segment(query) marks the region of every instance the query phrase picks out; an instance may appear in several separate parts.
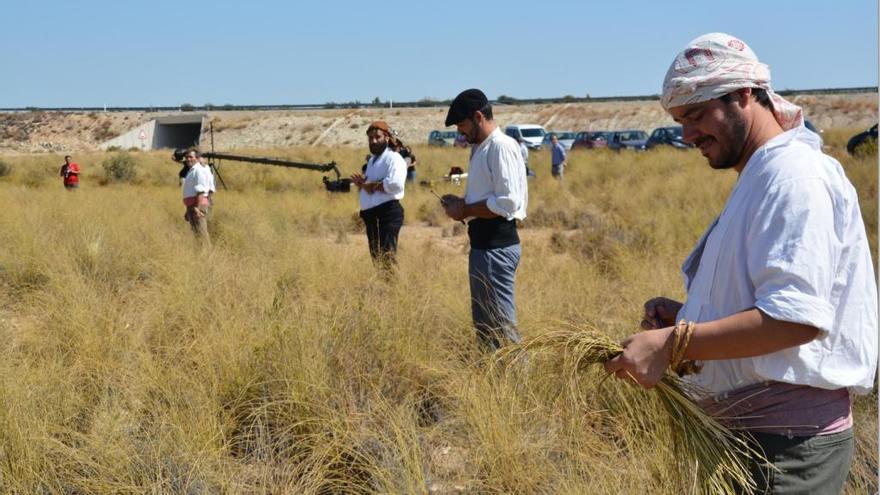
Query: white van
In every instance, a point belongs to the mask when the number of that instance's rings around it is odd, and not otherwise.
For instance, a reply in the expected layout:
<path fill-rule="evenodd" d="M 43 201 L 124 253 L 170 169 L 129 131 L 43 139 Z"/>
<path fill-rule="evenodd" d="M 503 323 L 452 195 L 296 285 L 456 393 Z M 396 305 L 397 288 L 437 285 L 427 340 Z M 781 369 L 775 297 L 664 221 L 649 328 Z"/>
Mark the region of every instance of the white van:
<path fill-rule="evenodd" d="M 517 140 L 522 139 L 528 148 L 535 150 L 540 150 L 546 133 L 545 129 L 541 125 L 527 124 L 516 124 L 506 126 L 504 130 L 505 134 Z"/>

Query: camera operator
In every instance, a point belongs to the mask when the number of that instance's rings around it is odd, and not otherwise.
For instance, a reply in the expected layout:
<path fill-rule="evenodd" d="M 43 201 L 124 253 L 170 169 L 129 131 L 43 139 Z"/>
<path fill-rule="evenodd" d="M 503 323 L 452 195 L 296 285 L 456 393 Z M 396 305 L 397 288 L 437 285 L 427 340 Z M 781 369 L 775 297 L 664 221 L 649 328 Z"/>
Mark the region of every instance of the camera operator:
<path fill-rule="evenodd" d="M 397 137 L 393 137 L 393 149 L 403 158 L 406 163 L 406 182 L 411 183 L 415 183 L 416 179 L 416 157 L 411 148 L 403 143 L 404 142 Z"/>
<path fill-rule="evenodd" d="M 200 155 L 199 161 L 207 170 L 209 178 L 208 204 L 206 214 L 208 221 L 210 221 L 214 203 L 214 196 L 216 192 L 216 185 L 214 171 L 212 166 L 205 157 Z"/>
<path fill-rule="evenodd" d="M 207 226 L 207 215 L 210 205 L 209 198 L 213 180 L 210 170 L 199 162 L 200 154 L 195 148 L 186 149 L 183 159 L 186 172 L 183 181 L 183 202 L 186 207 L 185 220 L 188 221 L 195 235 L 203 240 L 207 245 L 211 244 Z M 179 157 L 176 152 L 174 158 Z"/>

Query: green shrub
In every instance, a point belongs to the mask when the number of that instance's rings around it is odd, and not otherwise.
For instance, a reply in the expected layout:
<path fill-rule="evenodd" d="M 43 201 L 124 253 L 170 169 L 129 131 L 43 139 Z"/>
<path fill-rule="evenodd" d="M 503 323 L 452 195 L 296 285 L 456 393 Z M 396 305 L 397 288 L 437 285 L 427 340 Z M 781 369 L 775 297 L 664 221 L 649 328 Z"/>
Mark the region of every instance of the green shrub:
<path fill-rule="evenodd" d="M 13 168 L 10 164 L 2 160 L 0 160 L 0 177 L 5 177 L 11 175 Z"/>
<path fill-rule="evenodd" d="M 137 161 L 132 155 L 127 152 L 120 152 L 105 160 L 102 165 L 104 170 L 104 180 L 109 183 L 116 182 L 125 182 L 132 183 L 136 177 L 137 173 Z"/>

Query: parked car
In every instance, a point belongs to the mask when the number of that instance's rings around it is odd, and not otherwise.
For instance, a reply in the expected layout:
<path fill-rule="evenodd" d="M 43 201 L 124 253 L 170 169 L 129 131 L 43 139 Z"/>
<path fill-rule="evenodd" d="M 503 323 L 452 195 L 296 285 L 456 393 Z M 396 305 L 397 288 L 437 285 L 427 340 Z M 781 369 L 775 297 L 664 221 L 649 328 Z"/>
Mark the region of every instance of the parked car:
<path fill-rule="evenodd" d="M 429 133 L 428 142 L 429 145 L 438 146 L 447 146 L 466 147 L 467 145 L 466 138 L 456 131 L 444 131 L 434 130 Z"/>
<path fill-rule="evenodd" d="M 584 132 L 580 132 L 576 134 L 575 140 L 572 145 L 572 149 L 588 149 L 603 148 L 607 147 L 608 141 L 608 136 L 610 133 L 603 131 L 586 131 Z"/>
<path fill-rule="evenodd" d="M 645 150 L 648 137 L 646 132 L 639 130 L 626 130 L 624 131 L 614 131 L 610 133 L 607 148 L 619 151 L 623 149 L 641 150 Z"/>
<path fill-rule="evenodd" d="M 576 133 L 572 131 L 549 131 L 544 137 L 542 146 L 549 148 L 551 145 L 551 140 L 553 135 L 557 136 L 558 142 L 567 150 L 571 149 L 576 137 Z"/>
<path fill-rule="evenodd" d="M 531 124 L 516 124 L 514 125 L 508 125 L 504 131 L 507 135 L 517 140 L 521 138 L 529 149 L 540 150 L 542 147 L 543 140 L 546 132 L 542 126 Z"/>
<path fill-rule="evenodd" d="M 859 154 L 864 146 L 872 146 L 876 151 L 876 146 L 878 135 L 878 125 L 876 124 L 867 130 L 852 137 L 847 144 L 847 150 L 849 154 L 854 155 Z"/>
<path fill-rule="evenodd" d="M 674 148 L 682 149 L 695 147 L 693 143 L 686 143 L 683 139 L 683 130 L 681 126 L 673 126 L 671 127 L 662 127 L 654 129 L 646 143 L 646 147 L 650 149 L 658 145 L 668 145 Z"/>

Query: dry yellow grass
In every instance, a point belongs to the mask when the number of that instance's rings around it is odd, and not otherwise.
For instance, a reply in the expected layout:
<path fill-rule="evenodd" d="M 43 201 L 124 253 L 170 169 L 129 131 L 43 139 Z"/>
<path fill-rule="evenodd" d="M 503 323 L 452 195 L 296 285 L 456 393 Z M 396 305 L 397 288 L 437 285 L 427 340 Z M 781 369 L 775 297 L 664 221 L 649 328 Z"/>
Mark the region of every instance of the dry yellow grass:
<path fill-rule="evenodd" d="M 165 153 L 135 154 L 140 162 L 137 184 L 99 186 L 103 153 L 76 157 L 84 171 L 82 189 L 67 194 L 56 176 L 61 157 L 44 155 L 3 157 L 15 170 L 0 180 L 0 434 L 0 492 L 21 493 L 682 493 L 681 479 L 672 472 L 673 447 L 657 439 L 672 438 L 667 426 L 655 424 L 657 404 L 643 402 L 636 390 L 605 383 L 645 412 L 640 422 L 608 410 L 616 403 L 570 399 L 564 379 L 498 381 L 473 366 L 479 359 L 470 323 L 464 236 L 439 214 L 436 199 L 424 189 L 410 189 L 404 202 L 408 218 L 402 232 L 399 277 L 393 285 L 380 282 L 370 262 L 357 218 L 355 195 L 329 195 L 321 189 L 319 173 L 238 164 L 221 164 L 222 176 L 234 190 L 219 192 L 215 212 L 213 249 L 201 250 L 183 221 L 175 165 Z M 523 231 L 523 259 L 518 275 L 518 309 L 525 338 L 556 329 L 555 322 L 585 324 L 622 333 L 635 330 L 643 300 L 655 295 L 683 296 L 677 267 L 704 227 L 721 208 L 735 174 L 711 171 L 697 153 L 663 151 L 641 154 L 575 153 L 563 185 L 550 179 L 547 154 L 534 154 L 532 164 L 541 177 L 530 183 L 530 216 Z M 856 401 L 857 453 L 847 490 L 850 494 L 876 492 L 877 410 L 875 394 Z M 872 244 L 876 250 L 877 157 L 842 160 L 859 193 Z M 364 149 L 301 148 L 275 151 L 271 154 L 316 161 L 337 160 L 349 174 L 360 167 Z M 467 151 L 418 148 L 421 178 L 442 175 L 451 165 L 466 163 Z M 837 155 L 850 130 L 827 133 L 830 147 Z M 435 188 L 440 193 L 461 190 L 448 184 Z"/>

